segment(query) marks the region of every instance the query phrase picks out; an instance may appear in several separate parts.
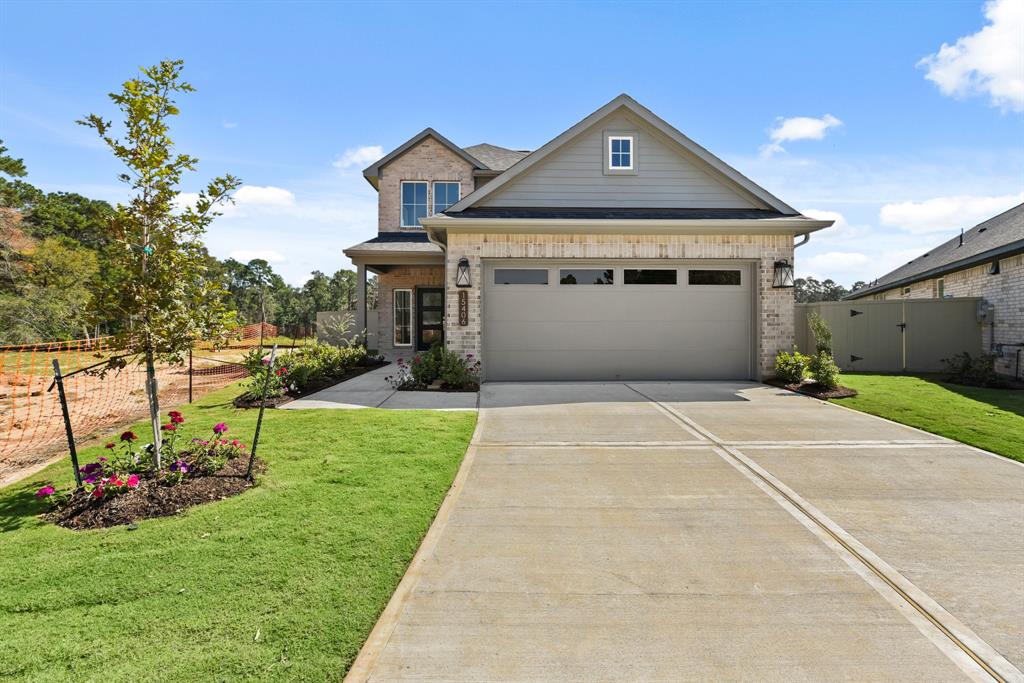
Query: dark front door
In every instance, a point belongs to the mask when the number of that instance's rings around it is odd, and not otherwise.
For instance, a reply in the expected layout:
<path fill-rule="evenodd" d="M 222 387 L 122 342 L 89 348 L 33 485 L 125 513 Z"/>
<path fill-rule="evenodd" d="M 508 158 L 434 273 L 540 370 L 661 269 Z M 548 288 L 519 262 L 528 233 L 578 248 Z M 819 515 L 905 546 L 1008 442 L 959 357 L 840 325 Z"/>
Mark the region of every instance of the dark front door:
<path fill-rule="evenodd" d="M 443 342 L 443 323 L 444 289 L 432 289 L 418 288 L 417 293 L 417 337 L 416 348 L 420 351 L 429 350 L 435 343 Z"/>

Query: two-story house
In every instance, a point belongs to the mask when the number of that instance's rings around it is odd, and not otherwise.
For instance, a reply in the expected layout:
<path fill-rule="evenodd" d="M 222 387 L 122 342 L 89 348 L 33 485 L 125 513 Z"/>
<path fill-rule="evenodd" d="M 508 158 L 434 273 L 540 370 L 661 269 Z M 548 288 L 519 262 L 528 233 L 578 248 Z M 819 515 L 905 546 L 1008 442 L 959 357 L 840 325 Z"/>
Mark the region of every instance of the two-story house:
<path fill-rule="evenodd" d="M 367 168 L 363 174 L 379 193 L 379 232 L 376 238 L 344 250 L 358 269 L 359 301 L 364 302 L 367 271 L 378 274 L 378 350 L 388 356 L 409 355 L 438 343 L 482 361 L 485 380 L 754 379 L 771 374 L 776 351 L 792 349 L 794 338 L 792 271 L 795 246 L 832 222 L 808 218 L 747 178 L 625 94 L 621 95 L 531 153 L 484 144 L 461 148 L 430 127 Z M 365 328 L 367 311 L 363 302 L 357 310 L 357 327 Z"/>

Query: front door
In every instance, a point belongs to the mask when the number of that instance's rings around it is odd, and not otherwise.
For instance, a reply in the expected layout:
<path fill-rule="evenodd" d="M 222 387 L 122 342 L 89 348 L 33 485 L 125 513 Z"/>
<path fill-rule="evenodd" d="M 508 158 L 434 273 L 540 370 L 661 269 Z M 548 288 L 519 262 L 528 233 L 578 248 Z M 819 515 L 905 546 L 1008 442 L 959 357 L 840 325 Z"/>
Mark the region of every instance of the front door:
<path fill-rule="evenodd" d="M 416 347 L 418 351 L 429 350 L 435 343 L 443 342 L 443 324 L 444 290 L 439 288 L 418 288 L 417 293 L 417 338 Z"/>

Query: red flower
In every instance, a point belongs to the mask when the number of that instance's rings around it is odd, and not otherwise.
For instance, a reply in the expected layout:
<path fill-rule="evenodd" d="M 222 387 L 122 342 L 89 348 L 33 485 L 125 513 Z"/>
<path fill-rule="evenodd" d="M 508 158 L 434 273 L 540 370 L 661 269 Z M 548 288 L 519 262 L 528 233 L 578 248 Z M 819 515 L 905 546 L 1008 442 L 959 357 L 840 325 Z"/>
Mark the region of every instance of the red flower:
<path fill-rule="evenodd" d="M 103 496 L 103 490 L 102 486 L 97 486 L 92 492 L 92 497 L 96 497 L 98 498 Z"/>
<path fill-rule="evenodd" d="M 175 414 L 170 415 L 170 422 L 173 424 L 181 424 L 185 421 L 183 416 L 179 413 L 180 414 L 174 415 Z"/>
<path fill-rule="evenodd" d="M 111 442 L 110 442 L 104 445 L 106 449 L 111 449 L 115 448 L 115 443 Z"/>
<path fill-rule="evenodd" d="M 171 424 L 166 424 L 161 427 L 162 430 L 167 431 L 174 431 L 178 428 L 176 424 L 170 423 Z"/>
<path fill-rule="evenodd" d="M 173 410 L 168 413 L 169 417 L 173 418 L 178 417 L 182 417 L 182 413 L 179 411 Z"/>
<path fill-rule="evenodd" d="M 120 439 L 123 442 L 131 442 L 136 441 L 138 437 L 131 431 L 126 431 L 121 434 Z"/>
<path fill-rule="evenodd" d="M 124 485 L 124 482 L 118 478 L 116 478 L 111 482 L 111 485 L 115 486 L 120 487 Z"/>

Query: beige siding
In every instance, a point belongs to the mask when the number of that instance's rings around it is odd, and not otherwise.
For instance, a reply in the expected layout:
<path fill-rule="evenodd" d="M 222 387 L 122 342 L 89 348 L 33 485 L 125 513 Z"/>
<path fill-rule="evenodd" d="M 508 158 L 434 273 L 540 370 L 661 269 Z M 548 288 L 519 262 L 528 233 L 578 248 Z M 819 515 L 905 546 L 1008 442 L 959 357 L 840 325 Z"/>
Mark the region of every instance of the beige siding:
<path fill-rule="evenodd" d="M 401 181 L 411 180 L 428 182 L 428 208 L 433 206 L 433 181 L 459 181 L 462 198 L 474 190 L 473 166 L 430 136 L 389 163 L 380 171 L 378 203 L 378 218 L 379 232 L 409 231 L 420 232 L 422 228 L 401 228 L 400 214 L 401 210 Z"/>
<path fill-rule="evenodd" d="M 793 289 L 772 289 L 773 265 L 778 258 L 793 259 L 792 237 L 785 235 L 677 235 L 499 234 L 449 234 L 446 280 L 453 283 L 458 261 L 464 256 L 470 261 L 472 286 L 469 290 L 469 324 L 464 327 L 458 325 L 458 289 L 449 287 L 446 305 L 446 346 L 462 354 L 480 357 L 482 345 L 482 259 L 493 258 L 579 259 L 615 258 L 620 259 L 740 259 L 757 261 L 758 276 L 755 317 L 756 357 L 760 375 L 766 376 L 772 373 L 775 354 L 780 350 L 790 350 L 794 342 L 794 308 Z"/>
<path fill-rule="evenodd" d="M 990 265 L 986 264 L 944 275 L 944 292 L 947 297 L 980 297 L 995 307 L 995 324 L 983 327 L 983 348 L 986 352 L 998 353 L 1001 345 L 1024 343 L 1024 254 L 1000 260 L 1000 273 L 996 275 L 989 274 Z M 902 288 L 894 288 L 881 293 L 885 299 L 935 297 L 937 292 L 937 277 L 911 284 L 912 289 L 909 296 L 902 295 Z M 997 360 L 996 369 L 1003 374 L 1013 374 L 1016 370 L 1016 348 L 1006 348 Z"/>
<path fill-rule="evenodd" d="M 603 120 L 481 202 L 480 206 L 529 207 L 703 208 L 763 208 L 763 204 L 716 173 L 702 161 L 691 155 L 628 112 L 620 112 Z M 634 132 L 636 175 L 604 175 L 605 131 Z"/>

